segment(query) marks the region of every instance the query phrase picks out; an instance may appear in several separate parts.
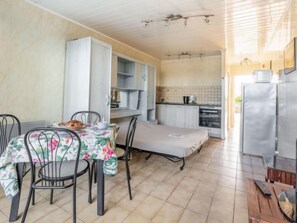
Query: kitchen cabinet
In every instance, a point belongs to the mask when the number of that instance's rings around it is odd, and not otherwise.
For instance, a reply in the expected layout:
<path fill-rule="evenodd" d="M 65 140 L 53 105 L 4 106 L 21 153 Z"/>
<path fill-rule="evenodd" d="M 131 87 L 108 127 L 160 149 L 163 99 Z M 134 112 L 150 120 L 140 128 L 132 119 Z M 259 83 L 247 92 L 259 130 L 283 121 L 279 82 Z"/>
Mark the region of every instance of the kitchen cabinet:
<path fill-rule="evenodd" d="M 186 110 L 185 127 L 188 128 L 193 129 L 197 129 L 199 124 L 199 107 L 197 106 L 184 106 L 186 107 L 185 112 Z"/>
<path fill-rule="evenodd" d="M 92 110 L 98 112 L 105 120 L 109 120 L 110 116 L 110 109 L 109 102 L 111 75 L 112 51 L 111 46 L 103 42 L 90 37 L 87 37 L 67 42 L 66 49 L 65 80 L 64 93 L 63 120 L 68 121 L 75 112 L 85 110 Z"/>
<path fill-rule="evenodd" d="M 173 108 L 175 107 L 169 105 L 165 105 L 163 109 L 164 109 L 163 111 L 164 121 L 164 125 L 174 127 L 176 127 L 176 121 L 177 115 L 176 117 L 177 111 L 176 113 L 176 108 Z"/>
<path fill-rule="evenodd" d="M 157 105 L 156 114 L 157 114 L 158 124 L 164 124 L 164 122 L 163 109 L 164 105 Z"/>
<path fill-rule="evenodd" d="M 185 120 L 187 120 L 186 112 L 187 108 L 184 106 L 177 106 L 175 107 L 176 111 L 176 120 L 175 127 L 184 128 L 185 128 L 187 123 L 186 122 Z"/>
<path fill-rule="evenodd" d="M 198 128 L 203 129 L 204 129 L 208 131 L 208 135 L 211 137 L 221 138 L 221 129 L 217 128 L 200 127 Z"/>
<path fill-rule="evenodd" d="M 158 123 L 162 125 L 174 127 L 176 127 L 177 123 L 177 120 L 176 120 L 178 112 L 177 111 L 176 106 L 168 105 L 157 105 L 157 115 Z M 179 120 L 179 123 L 185 121 L 183 120 Z"/>
<path fill-rule="evenodd" d="M 204 129 L 208 131 L 209 136 L 214 137 L 221 138 L 221 129 L 219 128 L 215 128 L 205 127 L 199 126 L 199 106 L 178 105 L 162 104 L 157 104 L 157 115 L 158 123 L 162 125 L 173 127 L 181 128 L 194 129 Z"/>

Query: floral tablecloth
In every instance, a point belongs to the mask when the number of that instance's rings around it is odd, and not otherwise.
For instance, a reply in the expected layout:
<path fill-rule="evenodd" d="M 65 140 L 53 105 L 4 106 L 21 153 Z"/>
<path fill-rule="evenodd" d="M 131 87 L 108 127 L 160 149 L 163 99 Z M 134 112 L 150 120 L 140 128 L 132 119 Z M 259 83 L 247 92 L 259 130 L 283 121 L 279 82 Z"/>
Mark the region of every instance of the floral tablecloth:
<path fill-rule="evenodd" d="M 118 128 L 116 125 L 114 125 L 105 130 L 101 130 L 94 126 L 87 126 L 81 130 L 77 132 L 81 140 L 81 144 L 82 146 L 80 154 L 80 159 L 99 159 L 104 160 L 103 170 L 105 175 L 115 175 L 117 172 L 117 158 L 114 152 L 115 145 L 115 141 Z M 19 190 L 17 178 L 16 163 L 25 162 L 30 162 L 25 148 L 24 141 L 24 135 L 21 135 L 12 139 L 9 143 L 6 149 L 3 153 L 0 158 L 0 183 L 4 190 L 5 194 L 8 198 L 11 198 L 17 194 Z M 75 157 L 75 151 L 71 152 L 70 150 L 67 160 L 73 160 Z"/>

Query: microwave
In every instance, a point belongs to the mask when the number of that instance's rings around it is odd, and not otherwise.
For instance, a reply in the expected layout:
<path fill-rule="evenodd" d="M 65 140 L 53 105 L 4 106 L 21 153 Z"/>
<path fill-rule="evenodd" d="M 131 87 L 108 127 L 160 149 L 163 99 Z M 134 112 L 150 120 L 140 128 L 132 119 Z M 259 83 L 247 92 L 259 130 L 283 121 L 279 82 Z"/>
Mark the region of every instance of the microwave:
<path fill-rule="evenodd" d="M 253 73 L 254 81 L 257 83 L 270 83 L 272 81 L 272 77 L 273 73 L 272 70 L 254 70 Z"/>

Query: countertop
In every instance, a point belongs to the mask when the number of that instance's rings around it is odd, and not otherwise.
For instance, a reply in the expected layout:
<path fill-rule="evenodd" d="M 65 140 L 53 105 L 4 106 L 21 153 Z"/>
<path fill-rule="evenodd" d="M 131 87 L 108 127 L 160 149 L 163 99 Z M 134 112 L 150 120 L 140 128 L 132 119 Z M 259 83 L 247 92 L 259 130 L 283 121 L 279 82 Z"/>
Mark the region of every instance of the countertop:
<path fill-rule="evenodd" d="M 111 119 L 118 118 L 128 117 L 136 115 L 139 115 L 143 112 L 140 110 L 133 110 L 127 109 L 118 108 L 114 109 L 111 109 L 110 116 Z"/>
<path fill-rule="evenodd" d="M 219 104 L 185 104 L 181 103 L 165 102 L 157 102 L 156 104 L 172 105 L 176 105 L 191 106 L 206 106 L 217 107 L 221 107 L 221 105 Z"/>

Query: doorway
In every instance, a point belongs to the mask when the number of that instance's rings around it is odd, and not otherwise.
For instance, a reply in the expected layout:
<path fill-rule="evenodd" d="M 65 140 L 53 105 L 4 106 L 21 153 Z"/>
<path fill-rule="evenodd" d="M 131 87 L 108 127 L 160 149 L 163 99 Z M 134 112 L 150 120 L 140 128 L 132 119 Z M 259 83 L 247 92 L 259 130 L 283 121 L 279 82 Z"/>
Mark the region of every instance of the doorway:
<path fill-rule="evenodd" d="M 238 75 L 234 76 L 233 85 L 233 99 L 232 97 L 233 103 L 233 107 L 234 115 L 233 113 L 234 121 L 233 132 L 239 140 L 240 133 L 240 129 L 241 111 L 242 91 L 242 85 L 246 83 L 250 83 L 254 82 L 253 76 L 250 74 L 246 75 Z"/>

